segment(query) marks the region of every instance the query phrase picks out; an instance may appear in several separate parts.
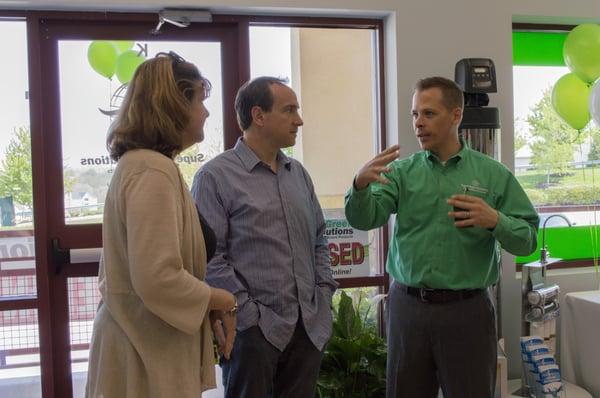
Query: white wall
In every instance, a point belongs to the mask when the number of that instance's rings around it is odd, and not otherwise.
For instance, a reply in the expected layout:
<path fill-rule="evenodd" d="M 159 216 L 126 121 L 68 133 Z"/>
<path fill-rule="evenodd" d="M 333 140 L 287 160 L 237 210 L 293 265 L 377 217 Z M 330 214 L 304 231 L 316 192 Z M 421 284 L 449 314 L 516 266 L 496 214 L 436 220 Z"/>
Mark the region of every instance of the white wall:
<path fill-rule="evenodd" d="M 466 57 L 485 57 L 493 59 L 496 65 L 499 93 L 491 96 L 491 105 L 501 109 L 502 137 L 502 159 L 509 167 L 513 167 L 513 111 L 511 21 L 568 23 L 600 22 L 600 3 L 596 0 L 532 0 L 522 1 L 456 0 L 452 1 L 416 0 L 411 2 L 399 0 L 306 0 L 287 1 L 265 0 L 179 0 L 175 3 L 157 0 L 102 0 L 57 1 L 51 0 L 0 0 L 0 7 L 13 9 L 21 7 L 35 9 L 155 10 L 169 6 L 209 7 L 212 11 L 304 15 L 379 16 L 385 17 L 386 63 L 386 79 L 387 129 L 390 143 L 399 142 L 405 156 L 419 149 L 411 130 L 409 111 L 413 84 L 418 78 L 434 75 L 452 76 L 456 60 Z M 508 351 L 510 376 L 518 376 L 517 337 L 519 333 L 519 283 L 515 275 L 512 256 L 504 257 L 503 287 L 504 331 Z M 556 278 L 563 292 L 590 285 L 588 277 L 577 276 Z"/>
<path fill-rule="evenodd" d="M 303 163 L 311 175 L 322 206 L 326 208 L 324 196 L 335 199 L 336 207 L 343 207 L 343 198 L 356 172 L 374 153 L 374 129 L 373 81 L 372 32 L 368 30 L 348 29 L 327 29 L 299 28 L 299 45 L 301 108 L 304 124 L 302 129 Z"/>

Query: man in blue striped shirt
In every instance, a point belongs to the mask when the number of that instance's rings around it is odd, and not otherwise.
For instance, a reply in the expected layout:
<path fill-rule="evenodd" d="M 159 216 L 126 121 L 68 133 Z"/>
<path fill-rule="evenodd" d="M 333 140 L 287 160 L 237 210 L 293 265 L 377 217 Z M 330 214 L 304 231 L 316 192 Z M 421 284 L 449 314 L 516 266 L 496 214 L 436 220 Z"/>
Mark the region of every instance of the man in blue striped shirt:
<path fill-rule="evenodd" d="M 204 165 L 195 176 L 192 192 L 201 213 L 215 231 L 218 249 L 208 265 L 207 283 L 228 290 L 237 296 L 238 305 L 237 334 L 230 360 L 222 360 L 225 390 L 227 398 L 313 397 L 324 346 L 332 334 L 331 299 L 337 285 L 331 274 L 323 215 L 309 175 L 299 162 L 286 156 L 280 149 L 295 145 L 299 127 L 303 124 L 296 95 L 280 78 L 260 77 L 245 83 L 238 92 L 235 104 L 238 122 L 244 133 L 233 149 L 226 151 Z"/>

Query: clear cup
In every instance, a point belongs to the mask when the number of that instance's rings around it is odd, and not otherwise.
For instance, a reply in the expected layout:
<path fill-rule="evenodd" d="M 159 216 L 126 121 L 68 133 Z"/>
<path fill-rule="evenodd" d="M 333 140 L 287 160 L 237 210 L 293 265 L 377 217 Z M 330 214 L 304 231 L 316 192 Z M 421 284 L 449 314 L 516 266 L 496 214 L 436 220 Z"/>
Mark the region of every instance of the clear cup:
<path fill-rule="evenodd" d="M 461 190 L 456 194 L 464 195 L 468 195 L 468 189 L 464 184 L 461 188 Z M 453 211 L 462 213 L 463 212 L 468 212 L 468 210 L 455 206 L 453 206 Z M 469 217 L 465 217 L 459 216 L 454 218 L 457 221 L 465 220 Z M 470 226 L 462 227 L 460 228 L 470 228 L 474 227 L 471 224 Z"/>

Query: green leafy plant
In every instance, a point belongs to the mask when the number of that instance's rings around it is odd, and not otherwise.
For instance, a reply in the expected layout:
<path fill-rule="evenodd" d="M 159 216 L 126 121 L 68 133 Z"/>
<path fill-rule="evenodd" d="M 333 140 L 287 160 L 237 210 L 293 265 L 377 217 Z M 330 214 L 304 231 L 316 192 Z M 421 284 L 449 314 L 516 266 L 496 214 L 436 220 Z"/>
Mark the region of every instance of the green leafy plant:
<path fill-rule="evenodd" d="M 364 307 L 364 294 L 359 295 L 358 301 L 355 305 L 351 298 L 342 290 L 338 306 L 334 310 L 333 333 L 330 341 L 325 350 L 320 373 L 317 383 L 317 396 L 321 398 L 372 398 L 385 397 L 386 359 L 387 350 L 385 342 L 379 335 L 376 325 L 369 321 L 370 305 L 363 311 L 359 310 Z"/>

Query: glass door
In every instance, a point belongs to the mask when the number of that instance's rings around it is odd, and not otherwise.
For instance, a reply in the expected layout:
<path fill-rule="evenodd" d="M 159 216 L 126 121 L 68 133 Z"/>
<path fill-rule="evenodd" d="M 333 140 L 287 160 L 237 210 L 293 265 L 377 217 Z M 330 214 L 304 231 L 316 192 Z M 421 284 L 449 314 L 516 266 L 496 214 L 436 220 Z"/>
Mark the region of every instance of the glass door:
<path fill-rule="evenodd" d="M 0 43 L 10 57 L 10 62 L 0 63 L 0 73 L 3 89 L 0 93 L 0 106 L 2 113 L 0 120 L 0 396 L 14 397 L 37 396 L 41 394 L 39 350 L 39 332 L 38 323 L 35 245 L 33 222 L 32 159 L 28 93 L 29 87 L 27 60 L 27 32 L 25 19 L 0 20 Z"/>
<path fill-rule="evenodd" d="M 186 28 L 163 26 L 159 34 L 151 34 L 156 25 L 156 16 L 138 16 L 132 19 L 117 15 L 111 18 L 76 21 L 59 18 L 40 20 L 39 35 L 40 59 L 44 65 L 38 69 L 45 96 L 39 99 L 40 109 L 39 128 L 44 136 L 41 151 L 43 163 L 38 179 L 45 193 L 43 236 L 47 257 L 49 313 L 45 324 L 51 337 L 52 377 L 54 397 L 83 396 L 86 378 L 88 350 L 95 310 L 99 301 L 96 278 L 101 243 L 101 228 L 104 199 L 115 164 L 110 160 L 106 148 L 106 135 L 137 65 L 159 52 L 174 51 L 197 66 L 212 83 L 211 95 L 205 103 L 211 115 L 205 125 L 205 141 L 188 149 L 176 159 L 189 185 L 199 166 L 222 151 L 238 132 L 233 105 L 235 92 L 246 76 L 239 76 L 238 24 L 192 24 Z"/>

